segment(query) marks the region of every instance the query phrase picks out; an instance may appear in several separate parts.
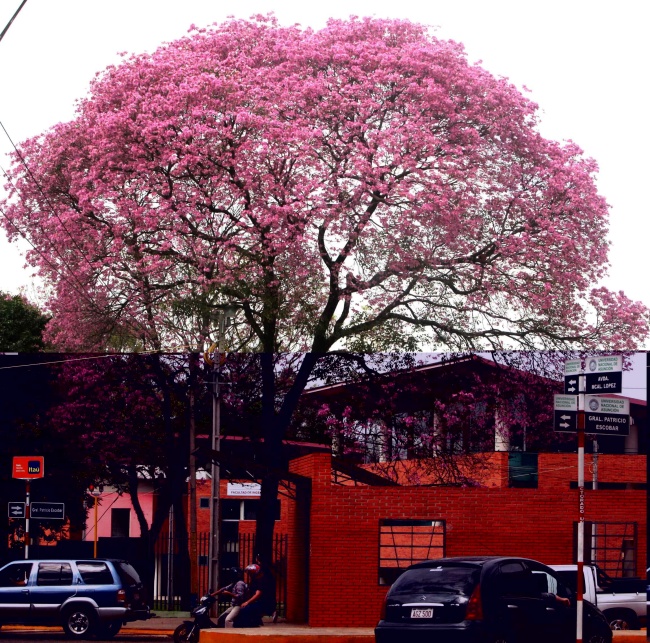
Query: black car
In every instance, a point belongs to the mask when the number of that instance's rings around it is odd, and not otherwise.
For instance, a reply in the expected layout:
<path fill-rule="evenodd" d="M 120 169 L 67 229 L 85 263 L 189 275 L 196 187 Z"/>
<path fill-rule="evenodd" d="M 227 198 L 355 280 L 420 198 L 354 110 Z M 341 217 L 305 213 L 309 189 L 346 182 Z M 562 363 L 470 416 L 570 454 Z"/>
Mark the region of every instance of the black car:
<path fill-rule="evenodd" d="M 387 594 L 381 619 L 375 629 L 375 643 L 415 643 L 427 641 L 431 643 L 549 643 L 568 643 L 576 640 L 576 603 L 574 594 L 558 580 L 552 569 L 534 560 L 512 557 L 458 557 L 427 561 L 410 566 L 394 583 Z M 612 643 L 612 633 L 605 618 L 595 606 L 584 600 L 583 605 L 583 643 Z"/>

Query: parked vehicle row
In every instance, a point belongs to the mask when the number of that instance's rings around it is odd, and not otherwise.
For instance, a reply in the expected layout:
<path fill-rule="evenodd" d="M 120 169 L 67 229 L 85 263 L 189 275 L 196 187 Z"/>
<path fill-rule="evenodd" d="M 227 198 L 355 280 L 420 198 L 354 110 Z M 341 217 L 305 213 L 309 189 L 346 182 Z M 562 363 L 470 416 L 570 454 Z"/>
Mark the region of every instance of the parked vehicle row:
<path fill-rule="evenodd" d="M 151 614 L 145 600 L 143 585 L 136 570 L 126 561 L 102 559 L 78 560 L 24 560 L 12 562 L 0 568 L 0 624 L 39 625 L 61 625 L 68 637 L 81 639 L 94 635 L 107 639 L 114 637 L 125 622 L 150 618 Z"/>
<path fill-rule="evenodd" d="M 641 578 L 629 578 L 615 579 L 610 577 L 596 565 L 585 564 L 583 568 L 584 578 L 583 592 L 585 598 L 595 605 L 605 616 L 609 623 L 612 630 L 638 629 L 646 624 L 647 618 L 646 585 Z M 552 565 L 559 579 L 573 591 L 576 591 L 577 577 L 577 565 Z"/>
<path fill-rule="evenodd" d="M 487 643 L 569 643 L 576 640 L 576 596 L 558 577 L 553 569 L 536 561 L 524 558 L 491 556 L 446 558 L 418 563 L 408 568 L 391 587 L 386 597 L 381 619 L 375 629 L 376 643 L 416 643 L 437 640 L 448 642 Z M 603 614 L 590 602 L 583 601 L 583 642 L 588 643 L 612 643 L 612 632 Z"/>

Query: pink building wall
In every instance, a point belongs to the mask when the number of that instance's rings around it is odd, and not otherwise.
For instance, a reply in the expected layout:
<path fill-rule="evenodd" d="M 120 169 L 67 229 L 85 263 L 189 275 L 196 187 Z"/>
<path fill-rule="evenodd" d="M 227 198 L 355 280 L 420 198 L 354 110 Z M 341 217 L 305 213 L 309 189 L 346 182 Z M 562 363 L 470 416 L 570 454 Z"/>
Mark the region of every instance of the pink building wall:
<path fill-rule="evenodd" d="M 121 495 L 114 491 L 106 490 L 97 498 L 97 538 L 112 537 L 112 509 L 130 509 L 128 537 L 139 537 L 141 532 L 135 511 L 132 505 L 130 496 L 126 494 Z M 151 525 L 153 514 L 154 493 L 147 485 L 141 483 L 138 496 L 148 524 Z M 95 523 L 94 508 L 88 509 L 83 540 L 94 541 L 95 537 Z"/>

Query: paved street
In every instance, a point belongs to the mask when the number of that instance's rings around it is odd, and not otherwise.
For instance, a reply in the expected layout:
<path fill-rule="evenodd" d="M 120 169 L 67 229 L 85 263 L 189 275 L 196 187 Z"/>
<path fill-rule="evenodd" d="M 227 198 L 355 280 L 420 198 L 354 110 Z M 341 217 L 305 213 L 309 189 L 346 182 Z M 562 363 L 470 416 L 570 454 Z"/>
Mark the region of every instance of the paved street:
<path fill-rule="evenodd" d="M 331 643 L 350 643 L 355 642 L 372 643 L 374 639 L 372 628 L 309 628 L 305 626 L 286 624 L 278 624 L 256 629 L 228 631 L 222 630 L 214 630 L 203 633 L 200 643 L 229 643 L 233 641 L 244 643 L 269 643 L 273 641 L 301 641 L 310 640 Z M 68 640 L 61 629 L 49 627 L 32 628 L 7 626 L 2 628 L 0 639 L 14 643 L 56 643 Z M 172 626 L 174 620 L 177 624 L 182 619 L 159 619 L 156 625 L 161 629 L 132 627 L 124 628 L 114 640 L 119 643 L 131 641 L 141 643 L 152 643 L 171 640 Z M 646 643 L 646 629 L 638 631 L 615 631 L 613 643 Z M 151 624 L 156 621 L 152 620 L 146 624 Z"/>

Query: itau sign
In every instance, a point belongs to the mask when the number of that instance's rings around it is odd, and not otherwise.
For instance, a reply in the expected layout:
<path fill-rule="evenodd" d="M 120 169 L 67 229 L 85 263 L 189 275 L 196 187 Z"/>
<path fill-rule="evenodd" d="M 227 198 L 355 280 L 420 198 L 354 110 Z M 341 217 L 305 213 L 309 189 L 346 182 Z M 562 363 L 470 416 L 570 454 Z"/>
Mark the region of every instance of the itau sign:
<path fill-rule="evenodd" d="M 26 479 L 26 480 L 44 477 L 44 460 L 43 456 L 14 456 L 13 460 L 12 477 L 18 479 Z"/>

